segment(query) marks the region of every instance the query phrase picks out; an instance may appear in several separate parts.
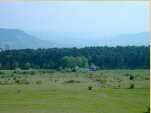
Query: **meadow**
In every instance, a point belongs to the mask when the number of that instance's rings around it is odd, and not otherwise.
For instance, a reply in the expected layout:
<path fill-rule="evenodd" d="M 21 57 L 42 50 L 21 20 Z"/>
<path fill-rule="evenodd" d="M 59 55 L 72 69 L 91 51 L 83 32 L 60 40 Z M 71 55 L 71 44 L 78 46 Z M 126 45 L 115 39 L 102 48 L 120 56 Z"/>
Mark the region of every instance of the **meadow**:
<path fill-rule="evenodd" d="M 15 70 L 0 70 L 0 113 L 148 113 L 149 101 L 149 70 L 105 70 L 76 72 L 72 72 L 49 70 L 32 70 L 34 69 L 24 70 L 17 69 Z"/>

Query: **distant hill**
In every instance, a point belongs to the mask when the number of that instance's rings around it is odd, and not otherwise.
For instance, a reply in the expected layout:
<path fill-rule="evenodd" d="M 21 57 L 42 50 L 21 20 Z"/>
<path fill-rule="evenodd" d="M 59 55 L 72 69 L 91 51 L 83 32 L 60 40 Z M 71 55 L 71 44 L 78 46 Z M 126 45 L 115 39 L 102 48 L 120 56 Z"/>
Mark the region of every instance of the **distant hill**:
<path fill-rule="evenodd" d="M 138 46 L 145 45 L 145 46 L 149 45 L 149 32 L 144 32 L 133 34 L 125 34 L 113 36 L 109 36 L 102 35 L 95 33 L 85 33 L 67 32 L 52 32 L 54 33 L 48 32 L 40 32 L 36 33 L 35 31 L 34 35 L 40 38 L 48 40 L 55 43 L 57 47 L 77 47 L 94 46 L 118 46 L 116 45 L 122 46 L 126 46 L 130 45 L 133 46 Z"/>
<path fill-rule="evenodd" d="M 12 29 L 0 28 L 0 48 L 7 49 L 5 48 L 14 49 L 18 49 L 33 48 L 47 48 L 53 46 L 50 42 L 41 40 L 33 36 L 28 34 L 21 30 L 16 29 Z"/>
<path fill-rule="evenodd" d="M 121 46 L 125 46 L 129 45 L 132 46 L 132 45 L 137 46 L 145 45 L 145 46 L 149 45 L 149 34 L 148 32 L 144 32 L 135 34 L 126 34 L 115 36 L 105 36 L 95 33 L 81 33 L 63 32 L 52 32 L 54 33 L 48 32 L 32 32 L 27 33 L 21 30 L 16 29 L 12 29 L 0 28 L 0 48 L 18 49 L 33 48 L 31 49 L 42 48 L 51 48 L 55 47 L 59 48 L 66 47 L 79 47 L 77 48 L 88 46 L 117 46 L 117 45 Z M 43 40 L 46 39 L 48 40 Z"/>
<path fill-rule="evenodd" d="M 142 33 L 132 34 L 126 34 L 113 37 L 113 41 L 109 43 L 112 45 L 124 45 L 122 46 L 129 45 L 136 45 L 137 46 L 146 45 L 146 46 L 150 44 L 150 41 L 149 32 L 140 32 Z"/>

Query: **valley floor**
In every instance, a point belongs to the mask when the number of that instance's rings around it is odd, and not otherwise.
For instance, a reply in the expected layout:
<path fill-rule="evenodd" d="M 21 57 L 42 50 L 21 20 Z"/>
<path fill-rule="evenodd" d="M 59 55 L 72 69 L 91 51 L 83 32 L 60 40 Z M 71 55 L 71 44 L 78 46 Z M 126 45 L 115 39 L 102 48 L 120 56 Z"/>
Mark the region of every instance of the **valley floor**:
<path fill-rule="evenodd" d="M 3 70 L 5 71 L 1 71 L 0 78 L 0 113 L 146 113 L 149 105 L 149 70 L 105 70 L 93 72 L 55 72 L 35 70 L 29 71 L 22 71 L 20 70 L 16 72 L 14 71 L 7 71 Z M 134 80 L 129 80 L 129 76 L 134 76 Z M 87 90 L 91 85 L 92 90 Z M 134 84 L 133 88 L 130 84 Z"/>

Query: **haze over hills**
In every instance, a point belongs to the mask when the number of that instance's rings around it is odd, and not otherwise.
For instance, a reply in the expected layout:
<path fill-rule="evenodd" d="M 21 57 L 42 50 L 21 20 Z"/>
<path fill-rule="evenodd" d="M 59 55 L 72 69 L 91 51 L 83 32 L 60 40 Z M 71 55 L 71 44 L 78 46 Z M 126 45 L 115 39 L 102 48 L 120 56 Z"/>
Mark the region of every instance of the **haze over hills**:
<path fill-rule="evenodd" d="M 119 45 L 123 46 L 132 45 L 149 45 L 149 6 L 148 2 L 139 2 L 137 1 L 131 4 L 128 2 L 124 2 L 108 3 L 110 2 L 97 3 L 95 2 L 91 4 L 89 3 L 48 3 L 44 2 L 32 3 L 3 4 L 0 5 L 0 25 L 1 29 L 0 36 L 0 46 L 3 47 L 8 44 L 11 49 L 15 48 L 19 49 L 24 48 L 48 48 L 59 47 L 57 48 L 66 47 L 79 47 L 77 48 L 88 46 L 115 46 Z M 15 28 L 19 30 L 13 30 L 12 28 Z M 8 29 L 2 29 L 4 28 L 10 28 Z"/>
<path fill-rule="evenodd" d="M 137 46 L 144 45 L 149 45 L 149 34 L 148 32 L 144 32 L 135 34 L 130 34 L 114 36 L 105 36 L 94 33 L 79 33 L 73 32 L 75 33 L 69 32 L 64 32 L 54 33 L 56 32 L 51 33 L 51 32 L 46 33 L 38 32 L 40 33 L 33 32 L 28 33 L 18 29 L 12 29 L 0 28 L 0 48 L 5 48 L 5 46 L 7 46 L 11 49 L 16 49 L 35 48 L 33 49 L 40 48 L 48 48 L 59 47 L 57 48 L 66 47 L 79 47 L 77 48 L 88 46 L 115 46 L 119 45 L 122 46 L 133 45 Z"/>
<path fill-rule="evenodd" d="M 129 46 L 127 45 L 134 46 L 132 45 L 138 46 L 145 45 L 145 46 L 149 45 L 149 32 L 145 32 L 130 34 L 114 35 L 101 35 L 98 33 L 86 33 L 68 32 L 52 32 L 54 33 L 48 32 L 39 32 L 37 33 L 31 33 L 35 36 L 39 38 L 51 41 L 56 43 L 57 47 L 77 47 L 94 46 L 118 46 L 116 45 L 123 46 Z"/>
<path fill-rule="evenodd" d="M 17 29 L 12 29 L 0 28 L 0 48 L 5 48 L 7 45 L 7 49 L 9 46 L 9 49 L 18 49 L 33 48 L 33 49 L 38 48 L 47 48 L 51 46 L 49 45 L 53 46 L 50 42 L 41 40 L 37 38 L 34 36 L 30 35 L 27 33 L 21 30 Z"/>

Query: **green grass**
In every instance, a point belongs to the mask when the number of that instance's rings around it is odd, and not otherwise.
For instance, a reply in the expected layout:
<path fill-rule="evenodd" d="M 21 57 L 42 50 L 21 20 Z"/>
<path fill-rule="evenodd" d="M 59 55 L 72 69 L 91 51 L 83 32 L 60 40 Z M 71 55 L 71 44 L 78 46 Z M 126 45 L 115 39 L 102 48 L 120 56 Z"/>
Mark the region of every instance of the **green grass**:
<path fill-rule="evenodd" d="M 9 81 L 8 84 L 0 85 L 0 113 L 142 113 L 146 112 L 149 105 L 149 70 L 105 70 L 94 72 L 63 72 L 65 73 L 59 72 L 50 72 L 38 70 L 34 70 L 35 74 L 33 75 L 28 73 L 24 74 L 20 73 L 20 74 L 16 73 L 15 76 L 18 80 L 24 78 L 30 82 L 30 84 L 18 84 L 13 81 L 11 75 L 14 71 L 1 71 L 5 73 L 0 75 L 0 81 Z M 135 76 L 135 81 L 130 81 L 128 76 L 126 75 L 127 73 Z M 129 84 L 132 82 L 136 85 L 134 89 L 129 89 Z M 80 83 L 65 83 L 70 80 L 80 81 Z M 36 84 L 39 79 L 43 82 L 40 84 Z M 91 90 L 87 90 L 90 85 L 94 88 Z M 6 76 L 2 78 L 1 76 Z M 117 86 L 120 84 L 120 87 Z"/>

